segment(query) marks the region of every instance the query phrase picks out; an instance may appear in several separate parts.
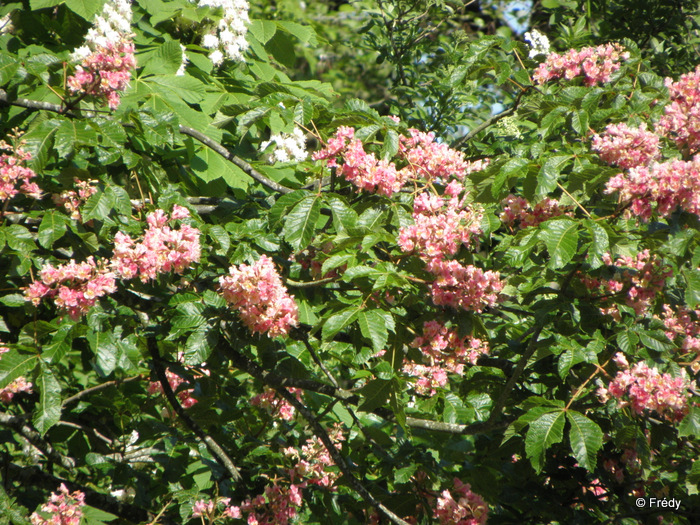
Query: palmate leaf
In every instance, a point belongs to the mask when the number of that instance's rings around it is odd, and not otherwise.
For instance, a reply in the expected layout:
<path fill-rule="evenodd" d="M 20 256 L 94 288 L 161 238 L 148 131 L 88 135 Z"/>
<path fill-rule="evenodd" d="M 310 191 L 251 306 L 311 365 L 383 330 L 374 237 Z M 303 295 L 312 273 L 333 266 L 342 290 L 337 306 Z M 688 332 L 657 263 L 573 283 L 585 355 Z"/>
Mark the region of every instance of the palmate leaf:
<path fill-rule="evenodd" d="M 526 453 L 535 471 L 539 473 L 542 468 L 546 450 L 554 444 L 562 441 L 565 419 L 565 413 L 563 409 L 553 409 L 553 411 L 545 413 L 537 419 L 530 423 L 525 442 L 525 447 Z"/>
<path fill-rule="evenodd" d="M 556 219 L 545 222 L 542 226 L 540 237 L 546 244 L 550 257 L 550 264 L 552 268 L 556 269 L 564 266 L 571 261 L 576 252 L 578 241 L 578 223 L 570 219 Z"/>
<path fill-rule="evenodd" d="M 320 214 L 321 202 L 318 195 L 312 195 L 305 198 L 297 204 L 285 219 L 283 230 L 284 238 L 291 246 L 297 250 L 305 248 L 311 241 Z"/>
<path fill-rule="evenodd" d="M 567 418 L 570 425 L 569 434 L 569 438 L 573 453 L 579 464 L 591 472 L 595 469 L 596 465 L 597 452 L 602 447 L 603 441 L 603 433 L 600 427 L 594 422 L 579 412 L 571 411 L 567 411 Z"/>
<path fill-rule="evenodd" d="M 41 374 L 36 378 L 35 387 L 39 390 L 40 400 L 38 406 L 34 414 L 33 423 L 38 432 L 43 435 L 55 424 L 60 420 L 61 410 L 61 388 L 59 382 L 48 367 L 42 365 Z"/>

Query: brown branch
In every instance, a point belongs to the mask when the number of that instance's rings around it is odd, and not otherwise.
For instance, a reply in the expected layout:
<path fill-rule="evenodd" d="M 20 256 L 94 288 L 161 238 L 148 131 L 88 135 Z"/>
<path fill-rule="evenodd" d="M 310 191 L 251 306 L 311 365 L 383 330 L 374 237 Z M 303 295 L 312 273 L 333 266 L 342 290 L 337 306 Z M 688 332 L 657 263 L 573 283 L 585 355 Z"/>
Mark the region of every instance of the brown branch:
<path fill-rule="evenodd" d="M 227 471 L 235 481 L 240 481 L 242 478 L 238 469 L 220 445 L 209 435 L 186 413 L 184 409 L 180 404 L 168 381 L 157 346 L 156 339 L 152 336 L 147 338 L 147 346 L 153 362 L 153 366 L 166 398 L 173 409 L 178 416 L 207 447 L 220 465 Z"/>
<path fill-rule="evenodd" d="M 213 150 L 223 157 L 237 166 L 253 179 L 272 190 L 282 193 L 289 193 L 293 190 L 273 181 L 255 169 L 248 163 L 244 160 L 230 152 L 226 147 L 210 138 L 204 134 L 192 128 L 180 125 L 179 132 L 183 134 L 191 137 Z M 59 105 L 46 102 L 20 98 L 12 99 L 5 90 L 0 89 L 0 102 L 13 106 L 23 107 L 28 109 L 35 110 L 49 111 L 67 116 L 73 118 L 82 118 L 78 114 L 68 111 L 63 107 Z M 121 124 L 126 127 L 132 127 L 127 124 Z"/>
<path fill-rule="evenodd" d="M 0 412 L 0 425 L 8 427 L 14 430 L 40 451 L 50 461 L 61 466 L 71 472 L 76 466 L 76 461 L 68 456 L 64 456 L 54 449 L 52 445 L 41 436 L 37 431 L 27 424 L 25 417 L 13 416 L 4 412 Z"/>
<path fill-rule="evenodd" d="M 5 466 L 12 476 L 9 480 L 18 482 L 25 486 L 40 486 L 50 491 L 56 491 L 62 482 L 71 491 L 82 491 L 85 495 L 85 502 L 91 506 L 112 514 L 133 523 L 143 523 L 152 519 L 155 515 L 144 508 L 122 502 L 111 496 L 100 493 L 90 488 L 52 475 L 35 466 L 29 467 L 24 467 L 8 462 Z M 171 520 L 163 517 L 163 525 L 175 525 Z"/>
<path fill-rule="evenodd" d="M 136 375 L 138 376 L 129 377 L 124 379 L 108 381 L 85 389 L 72 396 L 65 399 L 62 404 L 62 408 L 73 402 L 80 400 L 81 398 L 93 393 L 112 386 L 118 386 L 125 383 L 131 382 L 136 380 L 143 379 L 143 375 Z"/>

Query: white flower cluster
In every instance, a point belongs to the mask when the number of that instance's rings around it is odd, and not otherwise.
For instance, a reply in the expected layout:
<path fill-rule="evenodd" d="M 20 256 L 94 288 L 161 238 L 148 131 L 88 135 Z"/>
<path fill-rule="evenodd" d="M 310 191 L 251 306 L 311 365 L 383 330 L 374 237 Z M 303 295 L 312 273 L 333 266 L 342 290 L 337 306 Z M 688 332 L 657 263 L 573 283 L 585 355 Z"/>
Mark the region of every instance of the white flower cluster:
<path fill-rule="evenodd" d="M 0 18 L 0 35 L 7 34 L 11 33 L 14 29 L 11 18 L 11 13 L 10 13 Z"/>
<path fill-rule="evenodd" d="M 208 56 L 216 66 L 220 65 L 225 58 L 235 61 L 242 61 L 244 52 L 248 47 L 248 42 L 246 41 L 247 25 L 249 21 L 248 13 L 249 5 L 246 0 L 198 0 L 198 6 L 222 7 L 224 15 L 215 31 L 203 36 L 201 43 L 203 47 L 212 50 Z"/>
<path fill-rule="evenodd" d="M 182 54 L 181 63 L 181 64 L 179 68 L 175 74 L 177 76 L 184 76 L 185 74 L 186 67 L 189 61 L 189 60 L 186 54 L 186 48 L 184 45 L 180 44 Z"/>
<path fill-rule="evenodd" d="M 270 145 L 274 143 L 276 147 L 272 155 L 272 162 L 288 162 L 292 160 L 296 162 L 302 162 L 307 158 L 308 154 L 306 150 L 306 140 L 303 131 L 297 126 L 291 134 L 285 133 L 276 134 L 271 136 L 269 141 L 266 141 L 261 144 L 261 151 L 267 149 Z"/>
<path fill-rule="evenodd" d="M 131 36 L 131 29 L 132 13 L 130 0 L 108 0 L 104 5 L 101 15 L 96 15 L 93 21 L 93 26 L 88 32 L 85 39 L 86 45 L 75 50 L 72 55 L 73 60 L 77 61 L 81 61 L 87 57 L 98 47 L 108 47 L 109 44 L 117 44 L 127 37 Z"/>
<path fill-rule="evenodd" d="M 548 55 L 550 52 L 550 44 L 548 39 L 546 36 L 535 29 L 524 34 L 524 39 L 527 41 L 531 48 L 529 54 L 529 58 L 533 58 L 542 55 Z"/>

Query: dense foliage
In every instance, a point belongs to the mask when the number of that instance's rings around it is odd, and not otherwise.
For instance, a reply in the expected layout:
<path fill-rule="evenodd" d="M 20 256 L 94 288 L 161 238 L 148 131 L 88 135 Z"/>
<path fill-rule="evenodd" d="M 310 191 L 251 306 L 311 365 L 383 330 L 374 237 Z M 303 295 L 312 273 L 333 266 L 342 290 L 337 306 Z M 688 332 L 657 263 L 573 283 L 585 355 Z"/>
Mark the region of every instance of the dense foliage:
<path fill-rule="evenodd" d="M 0 523 L 306 523 L 596 523 L 695 523 L 700 505 L 698 372 L 700 361 L 700 69 L 692 70 L 695 15 L 683 1 L 669 12 L 636 2 L 639 38 L 630 39 L 608 20 L 631 2 L 536 1 L 531 15 L 539 30 L 519 37 L 494 5 L 398 0 L 322 3 L 287 0 L 252 6 L 241 0 L 28 0 L 0 6 L 0 278 Z"/>

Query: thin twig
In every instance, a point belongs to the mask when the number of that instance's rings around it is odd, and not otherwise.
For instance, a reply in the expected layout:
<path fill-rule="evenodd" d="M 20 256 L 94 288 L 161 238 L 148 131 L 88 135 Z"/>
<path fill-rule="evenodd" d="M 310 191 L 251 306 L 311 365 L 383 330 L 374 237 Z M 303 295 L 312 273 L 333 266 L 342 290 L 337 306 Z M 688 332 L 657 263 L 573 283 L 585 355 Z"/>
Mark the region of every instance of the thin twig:
<path fill-rule="evenodd" d="M 59 465 L 68 470 L 72 471 L 76 465 L 76 461 L 72 458 L 63 455 L 54 449 L 52 445 L 39 434 L 36 430 L 29 426 L 23 417 L 13 416 L 4 412 L 0 412 L 0 424 L 13 429 L 26 439 L 52 462 Z"/>
<path fill-rule="evenodd" d="M 65 399 L 62 404 L 63 407 L 71 403 L 79 400 L 83 397 L 106 388 L 113 386 L 118 386 L 125 383 L 131 382 L 136 380 L 143 379 L 143 375 L 138 375 L 119 380 L 108 381 L 85 389 L 72 396 Z"/>
<path fill-rule="evenodd" d="M 192 431 L 200 440 L 204 442 L 222 467 L 228 471 L 232 478 L 236 481 L 240 481 L 242 478 L 238 469 L 220 445 L 197 424 L 185 411 L 179 402 L 169 383 L 157 348 L 157 344 L 154 337 L 147 337 L 147 343 L 148 349 L 152 359 L 155 372 L 168 402 L 179 417 Z"/>

